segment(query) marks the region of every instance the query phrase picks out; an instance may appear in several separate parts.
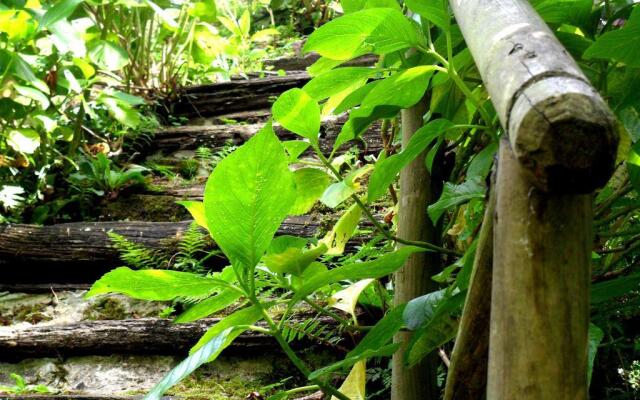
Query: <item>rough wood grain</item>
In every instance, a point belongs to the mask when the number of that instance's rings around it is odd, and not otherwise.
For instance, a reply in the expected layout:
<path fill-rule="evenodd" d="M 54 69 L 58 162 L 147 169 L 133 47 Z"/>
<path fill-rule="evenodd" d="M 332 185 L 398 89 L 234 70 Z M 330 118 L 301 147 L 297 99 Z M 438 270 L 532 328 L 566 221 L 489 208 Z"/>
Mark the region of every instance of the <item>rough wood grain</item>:
<path fill-rule="evenodd" d="M 228 143 L 239 145 L 247 141 L 263 127 L 264 123 L 254 124 L 236 124 L 203 126 L 191 125 L 167 128 L 155 134 L 150 150 L 160 150 L 165 153 L 183 150 L 193 150 L 200 146 L 204 146 L 216 149 L 221 148 Z M 322 123 L 319 142 L 321 150 L 326 154 L 331 152 L 334 142 L 347 118 L 346 114 L 341 116 L 325 119 Z M 382 149 L 382 141 L 380 135 L 380 123 L 375 123 L 363 134 L 360 141 L 354 144 L 365 154 L 378 154 Z M 301 140 L 302 138 L 284 129 L 275 123 L 274 129 L 280 140 Z M 349 148 L 355 142 L 351 142 L 343 147 L 343 149 Z"/>
<path fill-rule="evenodd" d="M 489 198 L 485 211 L 474 260 L 473 269 L 462 315 L 458 330 L 447 376 L 444 400 L 477 400 L 485 397 L 487 377 L 490 321 L 491 295 L 493 264 L 493 229 L 496 198 L 495 181 L 491 185 Z"/>
<path fill-rule="evenodd" d="M 480 72 L 502 124 L 507 131 L 512 148 L 517 158 L 527 169 L 529 176 L 539 189 L 553 193 L 587 193 L 605 184 L 613 172 L 617 142 L 614 120 L 610 111 L 600 96 L 590 85 L 578 66 L 526 0 L 454 0 L 450 2 L 459 25 Z"/>
<path fill-rule="evenodd" d="M 570 400 L 587 399 L 587 335 L 589 320 L 589 293 L 592 234 L 592 201 L 590 195 L 553 195 L 544 193 L 533 186 L 524 170 L 504 140 L 500 145 L 494 237 L 494 257 L 487 398 L 491 400 L 537 400 L 541 399 Z"/>
<path fill-rule="evenodd" d="M 161 113 L 180 117 L 192 118 L 208 117 L 235 112 L 265 108 L 269 108 L 276 96 L 289 89 L 302 86 L 311 79 L 307 73 L 297 73 L 282 77 L 271 77 L 224 82 L 188 87 L 183 89 L 173 98 L 167 98 L 160 110 Z"/>
<path fill-rule="evenodd" d="M 400 187 L 397 236 L 403 239 L 425 241 L 434 244 L 438 236 L 426 212 L 426 206 L 434 200 L 431 178 L 424 161 L 426 150 L 400 172 Z M 439 392 L 436 381 L 437 373 L 437 354 L 429 355 L 412 368 L 407 367 L 404 362 L 404 356 L 411 336 L 411 332 L 400 332 L 394 336 L 394 341 L 403 343 L 393 357 L 392 364 L 392 381 L 391 400 L 434 400 L 439 398 Z M 410 256 L 402 268 L 394 274 L 394 304 L 404 304 L 413 299 L 437 289 L 437 285 L 431 278 L 439 270 L 439 258 L 436 252 L 421 252 Z M 414 134 L 423 124 L 423 116 L 426 112 L 426 102 L 422 102 L 409 109 L 402 111 L 402 142 L 405 146 Z"/>
<path fill-rule="evenodd" d="M 134 242 L 142 244 L 152 249 L 169 248 L 175 245 L 190 225 L 191 221 L 179 222 L 86 222 L 70 223 L 42 226 L 17 224 L 7 225 L 0 225 L 0 269 L 3 282 L 50 282 L 54 281 L 70 283 L 91 281 L 110 269 L 121 264 L 118 251 L 114 248 L 106 232 L 113 231 Z M 279 229 L 278 233 L 308 237 L 313 236 L 321 224 L 309 216 L 289 217 Z"/>
<path fill-rule="evenodd" d="M 142 318 L 144 319 L 121 320 L 86 321 L 70 324 L 47 326 L 37 325 L 27 328 L 0 328 L 0 353 L 3 360 L 18 358 L 55 356 L 124 354 L 185 355 L 188 351 L 209 328 L 221 319 L 211 318 L 190 323 L 176 324 L 167 319 Z M 247 331 L 234 341 L 233 347 L 237 350 L 242 349 L 248 350 L 253 348 L 276 344 L 272 337 Z"/>

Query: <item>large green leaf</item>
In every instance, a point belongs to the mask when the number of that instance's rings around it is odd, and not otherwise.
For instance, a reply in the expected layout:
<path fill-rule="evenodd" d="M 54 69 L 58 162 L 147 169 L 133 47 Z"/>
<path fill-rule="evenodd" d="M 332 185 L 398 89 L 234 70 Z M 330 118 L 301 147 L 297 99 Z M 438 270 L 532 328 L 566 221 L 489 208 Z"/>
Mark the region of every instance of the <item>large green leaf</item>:
<path fill-rule="evenodd" d="M 268 247 L 274 235 L 291 208 L 295 200 L 295 189 L 293 175 L 288 168 L 287 157 L 269 122 L 261 131 L 217 165 L 207 182 L 204 195 L 205 213 L 209 230 L 214 240 L 234 265 L 243 265 L 250 268 L 256 265 Z"/>
<path fill-rule="evenodd" d="M 331 181 L 330 178 L 324 171 L 314 168 L 302 168 L 293 172 L 296 189 L 296 197 L 295 202 L 290 211 L 290 215 L 302 215 L 310 211 L 313 206 L 320 198 Z"/>
<path fill-rule="evenodd" d="M 407 0 L 405 3 L 410 9 L 439 27 L 445 29 L 449 26 L 450 17 L 447 9 L 443 7 L 443 4 L 448 4 L 440 0 Z"/>
<path fill-rule="evenodd" d="M 384 54 L 414 46 L 424 44 L 424 39 L 421 35 L 417 26 L 399 11 L 391 8 L 373 8 L 359 11 L 340 17 L 326 24 L 314 31 L 307 41 L 304 47 L 305 52 L 314 51 L 325 57 L 336 60 L 347 60 L 367 53 Z"/>
<path fill-rule="evenodd" d="M 244 326 L 253 324 L 260 320 L 263 316 L 260 308 L 254 306 L 250 306 L 234 312 L 233 312 L 208 329 L 205 333 L 193 347 L 189 353 L 192 355 L 208 343 L 219 334 L 228 329 L 242 325 Z M 232 334 L 234 338 L 244 330 L 238 330 Z M 263 308 L 267 309 L 272 305 L 270 304 L 263 304 Z"/>
<path fill-rule="evenodd" d="M 293 88 L 281 94 L 273 105 L 272 110 L 273 118 L 285 128 L 304 137 L 310 139 L 312 143 L 317 144 L 321 122 L 320 113 L 320 109 L 316 101 L 303 90 L 298 88 Z"/>
<path fill-rule="evenodd" d="M 121 293 L 134 298 L 145 300 L 166 301 L 181 297 L 206 297 L 214 291 L 224 287 L 224 282 L 220 280 L 186 272 L 153 269 L 136 271 L 126 267 L 121 267 L 108 272 L 96 281 L 86 295 L 88 297 L 109 293 Z"/>
<path fill-rule="evenodd" d="M 241 297 L 241 293 L 234 289 L 223 289 L 221 292 L 190 307 L 176 318 L 173 322 L 180 323 L 184 323 L 194 321 L 211 315 L 229 306 Z"/>
<path fill-rule="evenodd" d="M 60 0 L 62 1 L 55 2 L 54 5 L 47 10 L 40 21 L 40 25 L 44 28 L 48 28 L 52 25 L 61 20 L 68 18 L 72 14 L 79 4 L 85 0 Z"/>
<path fill-rule="evenodd" d="M 298 301 L 312 293 L 318 289 L 327 285 L 345 280 L 360 280 L 370 278 L 377 279 L 388 275 L 394 272 L 401 267 L 409 256 L 414 253 L 420 251 L 424 251 L 424 249 L 412 246 L 406 246 L 395 251 L 384 255 L 374 260 L 341 266 L 325 272 L 315 275 L 306 281 L 300 289 L 295 294 L 293 299 Z"/>
<path fill-rule="evenodd" d="M 224 330 L 213 337 L 205 344 L 175 367 L 144 397 L 144 400 L 161 400 L 163 395 L 166 391 L 189 375 L 204 363 L 209 362 L 216 358 L 224 348 L 228 346 L 244 329 L 239 329 L 232 327 Z"/>
<path fill-rule="evenodd" d="M 469 180 L 468 180 L 461 184 L 457 185 L 447 182 L 445 183 L 443 191 L 438 201 L 428 207 L 428 213 L 431 219 L 435 224 L 447 209 L 475 198 L 480 198 L 484 197 L 486 188 L 480 177 L 476 176 Z"/>
<path fill-rule="evenodd" d="M 549 24 L 570 24 L 576 26 L 580 26 L 589 18 L 593 4 L 593 0 L 544 0 L 535 2 L 534 7 L 541 17 Z"/>
<path fill-rule="evenodd" d="M 281 252 L 269 254 L 266 254 L 263 258 L 265 264 L 270 271 L 278 273 L 289 273 L 296 276 L 302 275 L 306 268 L 318 257 L 327 252 L 327 246 L 321 243 L 318 247 L 313 248 L 309 250 L 297 247 L 290 247 Z"/>
<path fill-rule="evenodd" d="M 407 108 L 419 102 L 426 90 L 435 67 L 431 65 L 427 65 L 412 68 L 398 72 L 379 82 L 364 96 L 359 109 L 353 111 L 338 136 L 334 145 L 337 148 L 348 141 L 357 138 L 374 121 L 381 118 L 391 118 L 403 108 Z"/>
<path fill-rule="evenodd" d="M 636 67 L 640 67 L 640 47 L 637 43 L 637 40 L 640 36 L 640 7 L 634 7 L 631 16 L 626 22 L 623 28 L 605 33 L 596 40 L 584 53 L 584 59 L 590 59 L 594 58 L 614 60 L 624 63 L 628 66 Z"/>
<path fill-rule="evenodd" d="M 598 347 L 602 340 L 604 336 L 604 332 L 597 326 L 590 322 L 588 333 L 588 338 L 589 342 L 588 347 L 588 367 L 587 371 L 588 375 L 588 382 L 590 385 L 592 375 L 595 358 L 597 353 Z"/>
<path fill-rule="evenodd" d="M 320 101 L 339 93 L 359 83 L 364 84 L 368 78 L 378 73 L 377 69 L 365 67 L 344 67 L 331 70 L 323 73 L 315 77 L 303 87 L 304 91 L 317 101 Z"/>
<path fill-rule="evenodd" d="M 4 10 L 0 11 L 0 33 L 5 33 L 10 42 L 19 42 L 31 39 L 35 35 L 37 28 L 37 22 L 29 13 L 23 10 L 18 10 L 13 9 L 9 10 Z"/>
<path fill-rule="evenodd" d="M 104 40 L 100 40 L 91 46 L 89 50 L 89 57 L 92 62 L 100 67 L 110 71 L 118 71 L 130 63 L 129 59 L 126 51 L 116 44 Z"/>
<path fill-rule="evenodd" d="M 599 282 L 592 285 L 590 299 L 592 306 L 596 306 L 601 303 L 612 300 L 612 299 L 626 295 L 632 291 L 640 289 L 640 271 L 632 274 L 618 277 L 614 279 Z"/>
<path fill-rule="evenodd" d="M 403 315 L 404 321 L 408 328 L 414 330 L 405 358 L 406 363 L 412 366 L 440 346 L 452 339 L 455 335 L 458 323 L 452 314 L 460 311 L 464 300 L 464 293 L 460 292 L 454 295 L 444 289 L 417 298 L 408 303 Z"/>
<path fill-rule="evenodd" d="M 185 207 L 194 219 L 195 222 L 200 226 L 206 229 L 208 229 L 206 217 L 205 212 L 204 203 L 199 201 L 177 201 L 176 203 Z"/>
<path fill-rule="evenodd" d="M 376 200 L 385 193 L 387 189 L 392 183 L 399 172 L 425 150 L 428 145 L 437 137 L 442 134 L 454 124 L 449 121 L 441 119 L 430 122 L 416 131 L 405 148 L 399 153 L 377 162 L 369 181 L 368 194 L 368 202 L 370 203 Z"/>

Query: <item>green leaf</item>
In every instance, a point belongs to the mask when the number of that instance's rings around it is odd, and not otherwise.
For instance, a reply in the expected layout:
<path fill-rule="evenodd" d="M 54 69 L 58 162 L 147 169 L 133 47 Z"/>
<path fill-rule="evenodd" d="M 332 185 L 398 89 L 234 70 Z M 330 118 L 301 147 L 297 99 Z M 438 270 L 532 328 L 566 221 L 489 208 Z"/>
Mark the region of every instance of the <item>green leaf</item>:
<path fill-rule="evenodd" d="M 243 330 L 231 327 L 224 330 L 213 337 L 209 341 L 171 370 L 144 398 L 144 400 L 161 400 L 164 393 L 170 388 L 185 378 L 202 365 L 215 359 Z"/>
<path fill-rule="evenodd" d="M 461 204 L 475 198 L 483 198 L 485 193 L 485 186 L 482 180 L 478 177 L 475 177 L 461 184 L 457 185 L 447 182 L 445 183 L 443 191 L 438 201 L 428 207 L 428 214 L 435 225 L 444 212 L 451 207 Z"/>
<path fill-rule="evenodd" d="M 121 267 L 108 272 L 95 282 L 86 295 L 87 298 L 106 293 L 120 293 L 136 299 L 159 301 L 171 300 L 181 297 L 205 297 L 224 286 L 223 281 L 191 273 L 166 270 L 158 270 L 152 269 L 135 271 L 126 267 Z"/>
<path fill-rule="evenodd" d="M 606 59 L 613 60 L 624 63 L 628 66 L 635 67 L 640 67 L 640 48 L 637 44 L 637 38 L 640 37 L 640 7 L 634 7 L 630 17 L 622 28 L 614 31 L 607 32 L 598 38 L 593 45 L 588 48 L 583 55 L 585 59 Z"/>
<path fill-rule="evenodd" d="M 415 299 L 408 303 L 403 315 L 406 324 L 410 329 L 414 328 L 414 333 L 411 339 L 405 358 L 406 363 L 410 366 L 414 365 L 437 348 L 455 337 L 458 322 L 452 317 L 452 313 L 460 310 L 464 301 L 464 291 L 454 295 L 441 291 L 437 291 Z"/>
<path fill-rule="evenodd" d="M 269 122 L 261 131 L 219 163 L 207 181 L 204 197 L 205 213 L 209 230 L 214 240 L 233 264 L 251 268 L 256 265 L 268 247 L 275 233 L 287 215 L 295 200 L 295 189 L 293 175 L 288 168 L 287 157 Z"/>
<path fill-rule="evenodd" d="M 622 276 L 609 280 L 596 283 L 592 285 L 590 299 L 592 306 L 594 306 L 628 294 L 632 291 L 639 289 L 640 281 L 640 271 L 626 276 Z"/>
<path fill-rule="evenodd" d="M 37 22 L 29 13 L 23 10 L 18 10 L 13 9 L 9 10 L 0 11 L 0 33 L 5 33 L 10 42 L 16 43 L 32 39 L 36 32 L 37 28 Z"/>
<path fill-rule="evenodd" d="M 604 332 L 597 326 L 590 322 L 588 333 L 588 338 L 589 342 L 588 347 L 588 371 L 587 369 L 588 377 L 588 382 L 590 385 L 592 375 L 595 358 L 597 353 L 598 347 L 604 337 Z"/>
<path fill-rule="evenodd" d="M 430 122 L 421 128 L 413 135 L 405 148 L 402 152 L 381 160 L 376 163 L 375 168 L 369 180 L 368 195 L 368 201 L 370 204 L 382 196 L 393 182 L 398 173 L 426 149 L 429 144 L 437 137 L 442 134 L 453 125 L 450 121 L 439 119 Z"/>
<path fill-rule="evenodd" d="M 400 343 L 395 343 L 393 344 L 383 345 L 361 351 L 359 354 L 351 356 L 347 355 L 344 359 L 340 361 L 314 371 L 307 378 L 312 380 L 319 378 L 329 373 L 349 367 L 362 360 L 366 360 L 367 358 L 380 357 L 388 357 L 394 354 L 400 346 Z"/>
<path fill-rule="evenodd" d="M 353 235 L 360 221 L 362 210 L 357 204 L 353 204 L 340 218 L 336 223 L 331 231 L 327 233 L 320 243 L 325 243 L 329 249 L 327 253 L 329 255 L 338 255 L 342 254 L 348 241 Z"/>
<path fill-rule="evenodd" d="M 319 106 L 303 89 L 295 88 L 287 91 L 280 95 L 272 107 L 272 112 L 274 120 L 288 130 L 307 138 L 314 144 L 318 144 L 318 136 L 321 123 Z"/>
<path fill-rule="evenodd" d="M 377 74 L 379 70 L 366 67 L 343 67 L 325 72 L 315 77 L 302 88 L 307 94 L 317 101 L 320 101 L 339 93 L 359 83 L 364 84 L 368 78 Z"/>
<path fill-rule="evenodd" d="M 388 275 L 394 272 L 402 266 L 410 255 L 416 252 L 424 251 L 424 249 L 412 246 L 406 246 L 395 251 L 384 255 L 374 260 L 362 262 L 341 266 L 325 272 L 315 275 L 306 281 L 300 289 L 294 294 L 293 301 L 298 301 L 319 289 L 330 284 L 346 280 L 360 280 L 370 278 L 377 279 Z"/>
<path fill-rule="evenodd" d="M 13 86 L 18 93 L 23 96 L 30 99 L 35 101 L 40 104 L 40 106 L 44 111 L 49 107 L 50 103 L 49 99 L 45 94 L 38 90 L 30 87 L 14 84 Z"/>
<path fill-rule="evenodd" d="M 638 142 L 632 146 L 627 159 L 627 168 L 630 180 L 635 190 L 640 193 L 640 142 Z"/>
<path fill-rule="evenodd" d="M 27 83 L 36 88 L 44 93 L 49 94 L 50 91 L 46 83 L 36 77 L 29 63 L 25 61 L 23 57 L 18 53 L 9 52 L 5 50 L 0 50 L 0 58 L 6 54 L 10 58 L 13 72 L 16 76 L 22 79 Z"/>
<path fill-rule="evenodd" d="M 535 4 L 534 7 L 541 17 L 549 24 L 569 24 L 577 26 L 581 26 L 589 18 L 593 4 L 593 0 L 544 0 Z"/>
<path fill-rule="evenodd" d="M 349 119 L 343 126 L 333 147 L 337 148 L 348 141 L 355 139 L 366 130 L 371 123 L 380 118 L 392 118 L 400 109 L 410 107 L 418 103 L 423 96 L 428 86 L 430 78 L 436 66 L 430 65 L 411 68 L 398 72 L 381 81 L 370 90 L 363 99 L 360 108 L 351 112 Z"/>
<path fill-rule="evenodd" d="M 450 17 L 447 9 L 443 8 L 443 3 L 446 4 L 441 0 L 406 0 L 405 4 L 407 5 L 409 9 L 417 13 L 437 26 L 444 29 L 448 29 L 450 22 Z"/>
<path fill-rule="evenodd" d="M 323 171 L 315 168 L 302 168 L 293 172 L 293 175 L 296 187 L 296 195 L 295 202 L 290 211 L 290 215 L 302 215 L 310 211 L 313 206 L 323 194 L 332 179 Z"/>
<path fill-rule="evenodd" d="M 207 221 L 205 213 L 205 208 L 203 202 L 195 201 L 177 201 L 176 203 L 183 206 L 187 209 L 198 225 L 208 230 Z"/>
<path fill-rule="evenodd" d="M 89 50 L 89 57 L 92 62 L 100 67 L 110 71 L 118 71 L 130 63 L 129 59 L 125 50 L 113 43 L 104 40 L 100 40 L 93 45 Z"/>
<path fill-rule="evenodd" d="M 98 97 L 98 101 L 105 105 L 110 115 L 120 123 L 130 128 L 137 128 L 141 123 L 140 113 L 135 109 L 113 97 L 106 95 Z"/>
<path fill-rule="evenodd" d="M 203 1 L 198 1 L 192 4 L 189 10 L 190 15 L 198 18 L 203 21 L 210 22 L 215 22 L 217 15 L 217 9 L 216 4 L 214 0 L 205 0 Z"/>
<path fill-rule="evenodd" d="M 189 353 L 194 354 L 219 334 L 227 329 L 235 327 L 239 325 L 250 325 L 255 323 L 262 318 L 262 314 L 259 308 L 254 306 L 250 306 L 234 312 L 221 320 L 211 327 L 207 331 L 192 348 Z M 233 338 L 237 337 L 243 330 L 239 330 L 233 333 Z M 263 304 L 266 311 L 272 304 Z"/>
<path fill-rule="evenodd" d="M 315 30 L 310 36 L 304 47 L 305 53 L 314 51 L 322 56 L 336 60 L 347 60 L 367 53 L 384 54 L 410 47 L 424 44 L 424 40 L 415 24 L 404 16 L 400 11 L 389 8 L 373 8 L 359 11 L 339 17 Z"/>
<path fill-rule="evenodd" d="M 289 156 L 288 159 L 289 163 L 295 163 L 302 154 L 309 148 L 310 144 L 309 142 L 297 140 L 291 140 L 282 142 L 282 144 L 286 151 Z"/>
<path fill-rule="evenodd" d="M 317 247 L 307 250 L 296 247 L 291 247 L 282 252 L 276 253 L 268 254 L 263 257 L 263 260 L 268 269 L 276 273 L 289 273 L 296 276 L 302 275 L 306 268 L 318 257 L 327 252 L 327 247 L 325 244 L 321 244 Z"/>
<path fill-rule="evenodd" d="M 202 301 L 190 307 L 176 318 L 173 322 L 180 323 L 184 323 L 198 320 L 199 319 L 204 318 L 217 312 L 229 306 L 241 297 L 241 294 L 236 290 L 230 288 L 222 290 L 219 294 Z"/>
<path fill-rule="evenodd" d="M 60 0 L 62 1 L 55 2 L 54 5 L 47 10 L 40 21 L 40 25 L 44 28 L 48 28 L 52 25 L 61 20 L 68 18 L 72 14 L 79 4 L 85 0 Z"/>
<path fill-rule="evenodd" d="M 356 188 L 346 182 L 345 180 L 331 184 L 324 192 L 319 200 L 328 207 L 335 208 L 352 195 L 356 192 Z"/>
<path fill-rule="evenodd" d="M 39 133 L 32 129 L 15 129 L 10 131 L 8 135 L 6 140 L 8 145 L 17 151 L 26 154 L 33 154 L 40 145 L 40 138 Z"/>
<path fill-rule="evenodd" d="M 498 143 L 492 142 L 486 147 L 481 151 L 474 156 L 471 162 L 467 171 L 466 178 L 467 180 L 472 179 L 477 177 L 484 180 L 487 176 L 490 170 L 493 163 L 494 157 L 496 153 L 498 148 Z"/>

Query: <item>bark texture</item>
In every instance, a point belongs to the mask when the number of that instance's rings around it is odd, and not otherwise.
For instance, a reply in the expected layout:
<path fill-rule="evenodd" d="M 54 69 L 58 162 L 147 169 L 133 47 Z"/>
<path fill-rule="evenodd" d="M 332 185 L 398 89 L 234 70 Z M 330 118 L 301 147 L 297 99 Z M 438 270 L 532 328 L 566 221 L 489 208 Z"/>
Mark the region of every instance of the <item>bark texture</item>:
<path fill-rule="evenodd" d="M 526 167 L 529 177 L 538 188 L 553 193 L 587 193 L 605 184 L 613 171 L 617 142 L 614 120 L 611 113 L 600 96 L 590 85 L 578 66 L 540 17 L 526 0 L 452 0 L 450 4 L 502 123 L 508 134 L 516 158 Z"/>
<path fill-rule="evenodd" d="M 263 108 L 269 108 L 275 97 L 287 90 L 292 88 L 301 87 L 311 79 L 307 73 L 298 73 L 282 77 L 272 77 L 242 80 L 236 80 L 211 84 L 194 86 L 182 89 L 176 97 L 167 99 L 160 111 L 173 116 L 190 118 L 209 117 L 235 112 L 253 110 Z"/>
<path fill-rule="evenodd" d="M 487 398 L 491 400 L 532 400 L 536 399 L 571 400 L 587 399 L 587 337 L 589 318 L 589 295 L 592 224 L 591 195 L 557 195 L 545 194 L 532 185 L 526 173 L 511 151 L 507 143 L 503 141 L 500 148 L 494 233 L 494 261 Z"/>
<path fill-rule="evenodd" d="M 397 236 L 404 239 L 425 241 L 433 243 L 437 236 L 426 211 L 426 207 L 433 199 L 430 176 L 424 161 L 426 153 L 422 154 L 400 172 L 400 188 Z M 421 400 L 438 399 L 439 395 L 436 381 L 437 365 L 437 354 L 429 355 L 411 369 L 404 365 L 404 356 L 411 332 L 399 332 L 393 341 L 403 343 L 398 351 L 394 354 L 392 362 L 392 400 Z M 417 297 L 437 289 L 437 285 L 431 278 L 439 269 L 439 259 L 437 253 L 421 252 L 410 256 L 406 263 L 394 276 L 394 304 L 403 304 Z M 402 142 L 405 146 L 418 128 L 423 125 L 423 116 L 426 111 L 426 104 L 422 102 L 409 109 L 402 111 Z"/>
<path fill-rule="evenodd" d="M 220 148 L 229 143 L 241 145 L 252 137 L 263 127 L 264 123 L 244 124 L 214 125 L 204 126 L 192 125 L 168 128 L 156 134 L 151 145 L 151 150 L 156 149 L 168 152 L 182 150 L 193 150 L 200 146 L 205 146 L 213 148 Z M 343 116 L 326 119 L 322 123 L 319 142 L 321 150 L 326 153 L 331 152 L 334 142 L 347 118 Z M 361 141 L 356 144 L 364 154 L 377 154 L 382 150 L 383 146 L 380 136 L 380 124 L 375 122 L 361 137 Z M 280 140 L 301 140 L 300 136 L 293 134 L 274 123 L 274 129 Z M 348 146 L 343 146 L 343 150 L 354 144 L 349 142 Z"/>
<path fill-rule="evenodd" d="M 480 232 L 469 286 L 447 376 L 444 400 L 476 400 L 485 398 L 487 377 L 490 322 L 492 277 L 493 269 L 493 229 L 496 198 L 494 181 L 490 189 L 489 200 L 486 207 Z"/>
<path fill-rule="evenodd" d="M 206 331 L 210 327 L 221 319 L 211 318 L 184 324 L 176 324 L 168 319 L 143 318 L 145 319 L 120 320 L 86 321 L 70 324 L 47 326 L 35 326 L 27 328 L 0 328 L 0 351 L 3 360 L 31 357 L 124 354 L 185 355 Z M 274 345 L 275 341 L 271 337 L 253 332 L 246 332 L 232 343 L 236 350 Z"/>

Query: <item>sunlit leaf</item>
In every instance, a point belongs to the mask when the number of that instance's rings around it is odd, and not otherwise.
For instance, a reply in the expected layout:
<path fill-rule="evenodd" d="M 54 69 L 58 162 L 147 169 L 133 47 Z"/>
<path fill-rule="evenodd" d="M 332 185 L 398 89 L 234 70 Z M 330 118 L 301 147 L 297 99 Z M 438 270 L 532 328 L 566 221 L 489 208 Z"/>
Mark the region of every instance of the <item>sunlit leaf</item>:
<path fill-rule="evenodd" d="M 327 245 L 329 249 L 327 254 L 332 255 L 338 255 L 342 254 L 348 241 L 353 235 L 360 221 L 362 210 L 357 204 L 353 204 L 340 218 L 336 223 L 331 231 L 329 231 L 321 241 Z"/>
<path fill-rule="evenodd" d="M 120 70 L 130 63 L 129 59 L 125 50 L 113 43 L 103 40 L 101 40 L 92 45 L 92 46 L 89 50 L 89 57 L 94 64 L 109 71 L 116 71 Z"/>
<path fill-rule="evenodd" d="M 365 400 L 366 369 L 366 363 L 364 360 L 356 363 L 343 383 L 338 390 L 345 395 L 351 400 Z M 331 400 L 337 400 L 336 396 L 332 396 Z"/>
<path fill-rule="evenodd" d="M 317 144 L 321 121 L 320 118 L 320 109 L 317 103 L 302 89 L 295 88 L 287 91 L 280 95 L 272 107 L 273 119 L 287 129 L 311 140 L 311 142 Z"/>
<path fill-rule="evenodd" d="M 207 221 L 205 213 L 205 208 L 203 202 L 195 201 L 177 201 L 176 203 L 183 206 L 187 209 L 198 225 L 208 230 Z"/>
<path fill-rule="evenodd" d="M 7 136 L 7 144 L 15 150 L 19 152 L 27 154 L 33 154 L 40 145 L 40 135 L 35 130 L 31 129 L 15 129 L 11 130 Z"/>
<path fill-rule="evenodd" d="M 309 212 L 322 195 L 332 179 L 324 171 L 314 168 L 302 168 L 293 172 L 293 175 L 296 187 L 296 197 L 295 202 L 290 211 L 290 215 L 302 215 Z"/>
<path fill-rule="evenodd" d="M 332 295 L 329 301 L 329 305 L 334 308 L 341 310 L 351 315 L 354 320 L 356 320 L 355 309 L 359 298 L 364 289 L 374 281 L 373 279 L 364 279 L 353 284 L 344 289 L 339 291 Z"/>

